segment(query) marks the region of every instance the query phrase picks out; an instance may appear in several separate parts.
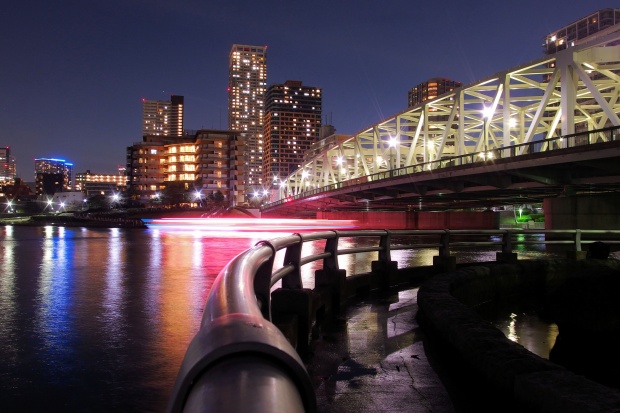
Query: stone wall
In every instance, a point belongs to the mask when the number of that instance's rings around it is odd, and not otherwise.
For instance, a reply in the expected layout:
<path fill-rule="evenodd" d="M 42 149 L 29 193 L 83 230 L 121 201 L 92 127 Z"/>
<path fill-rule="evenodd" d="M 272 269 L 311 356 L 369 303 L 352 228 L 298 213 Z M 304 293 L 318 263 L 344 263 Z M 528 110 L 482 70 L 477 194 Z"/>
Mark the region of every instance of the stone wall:
<path fill-rule="evenodd" d="M 418 292 L 419 318 L 422 324 L 457 353 L 469 367 L 481 375 L 498 390 L 511 395 L 519 404 L 537 412 L 611 412 L 620 410 L 620 392 L 587 379 L 530 352 L 520 345 L 512 341 L 477 314 L 471 306 L 493 299 L 500 299 L 507 294 L 524 293 L 544 296 L 550 294 L 559 287 L 574 270 L 594 265 L 606 265 L 599 262 L 581 261 L 577 262 L 561 261 L 521 261 L 513 265 L 502 264 L 468 267 L 457 271 L 436 276 L 423 284 Z M 618 262 L 609 261 L 617 266 Z"/>

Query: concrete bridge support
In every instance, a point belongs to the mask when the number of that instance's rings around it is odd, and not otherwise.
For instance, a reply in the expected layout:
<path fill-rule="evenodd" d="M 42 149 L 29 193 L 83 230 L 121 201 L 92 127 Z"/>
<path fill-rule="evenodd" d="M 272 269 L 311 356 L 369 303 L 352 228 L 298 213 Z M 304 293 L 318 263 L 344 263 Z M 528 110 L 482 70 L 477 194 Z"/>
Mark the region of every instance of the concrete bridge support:
<path fill-rule="evenodd" d="M 545 220 L 545 229 L 572 229 L 576 228 L 584 230 L 603 230 L 620 229 L 620 196 L 566 196 L 568 197 L 548 198 L 544 200 L 543 205 Z"/>

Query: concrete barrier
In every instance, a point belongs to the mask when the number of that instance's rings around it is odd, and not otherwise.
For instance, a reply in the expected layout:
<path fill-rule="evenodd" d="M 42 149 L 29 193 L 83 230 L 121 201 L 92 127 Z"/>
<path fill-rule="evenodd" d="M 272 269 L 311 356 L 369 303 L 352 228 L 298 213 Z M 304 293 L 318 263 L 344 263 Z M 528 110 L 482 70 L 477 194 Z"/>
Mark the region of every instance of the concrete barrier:
<path fill-rule="evenodd" d="M 465 268 L 433 277 L 422 285 L 418 294 L 418 320 L 439 339 L 453 349 L 466 364 L 498 390 L 512 396 L 517 403 L 535 412 L 593 412 L 620 412 L 620 392 L 573 373 L 564 368 L 530 352 L 520 345 L 510 340 L 502 333 L 480 317 L 471 306 L 512 294 L 526 292 L 543 296 L 550 293 L 568 277 L 572 271 L 598 265 L 618 266 L 618 261 L 598 262 L 583 261 L 573 262 L 559 261 L 522 261 L 515 264 L 490 264 Z"/>

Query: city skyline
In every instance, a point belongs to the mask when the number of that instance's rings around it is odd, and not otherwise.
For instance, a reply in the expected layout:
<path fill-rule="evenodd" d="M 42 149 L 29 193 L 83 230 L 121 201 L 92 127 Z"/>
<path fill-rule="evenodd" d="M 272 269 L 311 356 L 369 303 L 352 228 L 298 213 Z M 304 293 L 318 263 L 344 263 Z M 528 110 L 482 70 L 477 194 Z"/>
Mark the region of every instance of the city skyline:
<path fill-rule="evenodd" d="M 0 69 L 0 147 L 9 146 L 16 160 L 18 176 L 27 181 L 33 180 L 35 158 L 62 158 L 74 163 L 76 172 L 115 173 L 117 165 L 125 165 L 125 148 L 141 140 L 142 99 L 167 100 L 172 95 L 185 96 L 185 128 L 227 129 L 228 55 L 233 44 L 268 45 L 269 63 L 268 86 L 294 79 L 323 89 L 323 114 L 340 134 L 352 134 L 407 108 L 407 92 L 414 86 L 433 77 L 445 77 L 466 84 L 543 56 L 542 42 L 547 34 L 601 8 L 616 7 L 606 0 L 563 5 L 559 9 L 556 2 L 522 1 L 518 7 L 489 1 L 475 2 L 448 1 L 439 9 L 429 4 L 413 7 L 406 1 L 371 2 L 317 1 L 310 5 L 274 1 L 180 2 L 113 1 L 95 4 L 64 1 L 50 3 L 38 0 L 28 0 L 0 5 L 0 53 L 4 59 Z"/>

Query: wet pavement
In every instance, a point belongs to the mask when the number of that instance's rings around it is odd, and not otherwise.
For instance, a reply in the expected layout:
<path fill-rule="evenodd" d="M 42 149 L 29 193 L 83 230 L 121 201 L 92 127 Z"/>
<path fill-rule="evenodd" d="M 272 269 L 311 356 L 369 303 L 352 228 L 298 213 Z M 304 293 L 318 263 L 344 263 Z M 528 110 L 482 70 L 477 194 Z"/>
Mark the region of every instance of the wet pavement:
<path fill-rule="evenodd" d="M 489 409 L 506 412 L 516 412 L 512 402 L 495 393 L 490 387 L 468 374 L 467 368 L 458 361 L 451 359 L 449 354 L 433 345 L 430 337 L 426 336 L 416 320 L 417 306 L 417 288 L 373 298 L 350 305 L 340 319 L 328 327 L 323 327 L 319 339 L 315 342 L 308 369 L 315 385 L 318 409 L 320 413 L 377 412 L 432 412 L 436 413 L 477 411 Z"/>

